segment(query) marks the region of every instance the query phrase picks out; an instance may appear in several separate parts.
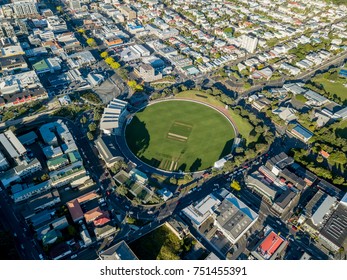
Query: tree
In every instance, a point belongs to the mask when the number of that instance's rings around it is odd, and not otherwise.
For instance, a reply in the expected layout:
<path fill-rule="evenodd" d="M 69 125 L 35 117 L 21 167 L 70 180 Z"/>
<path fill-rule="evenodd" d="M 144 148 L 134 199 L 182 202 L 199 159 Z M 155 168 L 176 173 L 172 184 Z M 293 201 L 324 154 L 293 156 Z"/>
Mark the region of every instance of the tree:
<path fill-rule="evenodd" d="M 243 89 L 250 89 L 251 88 L 251 84 L 248 82 L 246 82 L 243 87 L 245 88 Z"/>
<path fill-rule="evenodd" d="M 173 87 L 172 92 L 174 95 L 178 94 L 179 92 L 179 90 L 175 87 Z"/>
<path fill-rule="evenodd" d="M 241 187 L 238 181 L 234 180 L 233 180 L 230 185 L 231 188 L 237 191 L 240 191 L 241 189 Z"/>
<path fill-rule="evenodd" d="M 81 125 L 82 124 L 86 124 L 87 120 L 87 119 L 84 115 L 80 120 Z"/>
<path fill-rule="evenodd" d="M 110 65 L 115 62 L 115 61 L 113 57 L 107 57 L 105 60 L 105 62 L 109 65 Z"/>
<path fill-rule="evenodd" d="M 232 163 L 230 161 L 226 161 L 222 169 L 224 173 L 225 172 L 230 172 L 232 171 L 234 167 Z"/>
<path fill-rule="evenodd" d="M 127 219 L 127 223 L 130 224 L 134 224 L 136 221 L 136 219 L 132 217 L 128 216 Z"/>
<path fill-rule="evenodd" d="M 118 173 L 121 169 L 124 169 L 128 167 L 128 165 L 122 160 L 120 160 L 115 163 L 114 164 L 110 169 L 114 174 Z"/>
<path fill-rule="evenodd" d="M 188 173 L 184 175 L 184 179 L 185 181 L 189 181 L 192 180 L 192 175 Z"/>
<path fill-rule="evenodd" d="M 188 89 L 185 85 L 181 85 L 181 91 L 186 91 Z"/>
<path fill-rule="evenodd" d="M 17 131 L 16 130 L 16 127 L 14 126 L 9 126 L 11 127 L 7 128 L 13 132 Z"/>
<path fill-rule="evenodd" d="M 77 30 L 77 32 L 84 35 L 86 31 L 84 30 L 86 29 L 81 28 Z"/>
<path fill-rule="evenodd" d="M 57 6 L 56 9 L 59 13 L 63 13 L 63 7 L 61 6 Z"/>
<path fill-rule="evenodd" d="M 343 177 L 339 176 L 335 178 L 334 177 L 333 184 L 339 185 L 342 185 L 345 181 L 345 179 Z"/>
<path fill-rule="evenodd" d="M 222 91 L 217 88 L 213 87 L 212 86 L 212 90 L 211 95 L 216 96 L 223 94 L 222 93 Z"/>
<path fill-rule="evenodd" d="M 124 185 L 120 185 L 120 186 L 116 188 L 116 192 L 121 195 L 125 196 L 127 194 L 128 190 Z"/>
<path fill-rule="evenodd" d="M 49 179 L 49 175 L 46 173 L 41 176 L 41 181 L 47 181 Z"/>
<path fill-rule="evenodd" d="M 320 155 L 318 155 L 316 159 L 318 163 L 322 163 L 324 160 L 322 156 Z"/>
<path fill-rule="evenodd" d="M 94 138 L 94 136 L 91 132 L 87 132 L 87 137 L 91 142 Z"/>
<path fill-rule="evenodd" d="M 99 121 L 101 118 L 101 116 L 99 112 L 97 111 L 99 110 L 95 110 L 94 113 L 94 119 L 93 117 L 94 121 Z"/>
<path fill-rule="evenodd" d="M 104 59 L 108 57 L 108 52 L 105 51 L 101 53 L 100 56 L 100 57 Z"/>
<path fill-rule="evenodd" d="M 89 124 L 88 127 L 90 132 L 91 132 L 95 131 L 97 127 L 95 123 L 93 122 Z"/>
<path fill-rule="evenodd" d="M 169 181 L 171 184 L 176 185 L 177 183 L 177 179 L 174 177 L 170 177 Z"/>
<path fill-rule="evenodd" d="M 116 69 L 120 68 L 120 64 L 118 62 L 114 62 L 110 64 L 110 66 L 112 69 Z"/>
<path fill-rule="evenodd" d="M 87 42 L 88 46 L 92 47 L 96 47 L 96 43 L 94 38 L 88 38 L 86 42 Z"/>
<path fill-rule="evenodd" d="M 203 59 L 201 57 L 196 59 L 196 63 L 201 64 L 203 63 Z"/>
<path fill-rule="evenodd" d="M 130 88 L 135 91 L 142 91 L 143 89 L 142 85 L 140 85 L 134 80 L 129 80 L 128 83 L 127 83 Z"/>
<path fill-rule="evenodd" d="M 343 165 L 347 163 L 347 157 L 345 153 L 340 151 L 336 151 L 336 152 L 330 154 L 329 158 L 328 159 L 329 163 L 335 163 Z"/>
<path fill-rule="evenodd" d="M 264 132 L 264 131 L 263 127 L 259 125 L 260 126 L 256 126 L 255 128 L 255 132 L 258 134 L 260 134 Z"/>
<path fill-rule="evenodd" d="M 233 28 L 232 27 L 228 27 L 224 29 L 223 32 L 226 33 L 233 33 Z"/>

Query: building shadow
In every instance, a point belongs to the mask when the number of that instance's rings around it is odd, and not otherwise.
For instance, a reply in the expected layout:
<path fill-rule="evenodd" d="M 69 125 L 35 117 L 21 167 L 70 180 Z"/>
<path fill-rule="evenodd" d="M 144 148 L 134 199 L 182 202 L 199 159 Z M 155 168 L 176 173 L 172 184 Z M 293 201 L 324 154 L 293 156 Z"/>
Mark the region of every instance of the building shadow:
<path fill-rule="evenodd" d="M 132 120 L 128 126 L 127 127 L 125 133 L 127 141 L 127 143 L 131 151 L 136 155 L 141 155 L 145 152 L 149 145 L 150 141 L 150 135 L 146 127 L 146 126 L 145 122 L 140 121 L 140 119 L 136 116 L 134 116 Z"/>
<path fill-rule="evenodd" d="M 235 139 L 231 139 L 229 140 L 228 140 L 225 144 L 223 149 L 219 157 L 219 159 L 231 153 L 234 140 Z"/>

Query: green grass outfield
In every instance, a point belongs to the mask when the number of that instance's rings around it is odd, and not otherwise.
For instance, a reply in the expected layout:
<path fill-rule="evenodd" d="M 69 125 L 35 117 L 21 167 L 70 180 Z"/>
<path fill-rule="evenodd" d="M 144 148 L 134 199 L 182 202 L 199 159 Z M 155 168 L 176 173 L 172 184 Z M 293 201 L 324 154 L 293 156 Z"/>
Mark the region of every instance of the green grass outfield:
<path fill-rule="evenodd" d="M 181 98 L 187 98 L 192 99 L 203 102 L 208 103 L 214 106 L 221 108 L 221 109 L 225 107 L 225 105 L 214 97 L 203 92 L 204 91 L 192 90 L 187 90 L 189 91 L 184 91 L 176 95 L 176 97 Z M 239 132 L 239 133 L 246 141 L 248 144 L 251 132 L 254 128 L 249 122 L 246 118 L 244 118 L 238 114 L 236 114 L 230 107 L 228 110 L 229 114 L 232 118 Z"/>
<path fill-rule="evenodd" d="M 192 172 L 206 169 L 213 166 L 214 162 L 229 153 L 230 153 L 235 135 L 233 128 L 227 119 L 220 113 L 204 105 L 188 101 L 181 101 L 176 100 L 172 101 L 161 102 L 151 105 L 136 114 L 126 129 L 126 138 L 129 148 L 143 161 L 151 165 L 164 170 L 176 171 L 180 170 L 188 172 Z"/>
<path fill-rule="evenodd" d="M 332 93 L 330 94 L 335 94 L 340 97 L 342 101 L 347 100 L 347 89 L 343 84 L 343 83 L 347 83 L 347 80 L 339 80 L 335 82 L 332 82 L 325 78 L 321 76 L 319 76 L 315 78 L 314 77 L 313 81 L 318 83 L 322 85 L 326 91 Z"/>

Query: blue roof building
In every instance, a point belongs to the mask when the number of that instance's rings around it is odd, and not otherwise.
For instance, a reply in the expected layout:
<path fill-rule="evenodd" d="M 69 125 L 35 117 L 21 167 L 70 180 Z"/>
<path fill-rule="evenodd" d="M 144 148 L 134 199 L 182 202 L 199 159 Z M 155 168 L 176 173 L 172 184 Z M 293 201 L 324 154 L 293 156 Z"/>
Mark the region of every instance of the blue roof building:
<path fill-rule="evenodd" d="M 347 78 L 347 69 L 341 69 L 339 72 L 339 76 L 345 78 Z"/>
<path fill-rule="evenodd" d="M 314 134 L 302 126 L 298 124 L 291 130 L 291 133 L 298 138 L 306 143 Z"/>

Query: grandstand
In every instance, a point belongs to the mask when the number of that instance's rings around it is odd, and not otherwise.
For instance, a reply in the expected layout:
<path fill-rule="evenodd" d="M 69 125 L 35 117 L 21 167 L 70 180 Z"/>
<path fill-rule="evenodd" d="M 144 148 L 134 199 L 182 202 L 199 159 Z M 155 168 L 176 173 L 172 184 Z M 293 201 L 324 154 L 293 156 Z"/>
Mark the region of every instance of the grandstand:
<path fill-rule="evenodd" d="M 100 129 L 104 132 L 102 133 L 107 134 L 109 135 L 113 133 L 118 134 L 118 128 L 122 126 L 121 125 L 124 120 L 124 115 L 126 114 L 122 114 L 126 111 L 127 102 L 117 99 L 113 99 L 104 110 L 100 123 Z"/>

